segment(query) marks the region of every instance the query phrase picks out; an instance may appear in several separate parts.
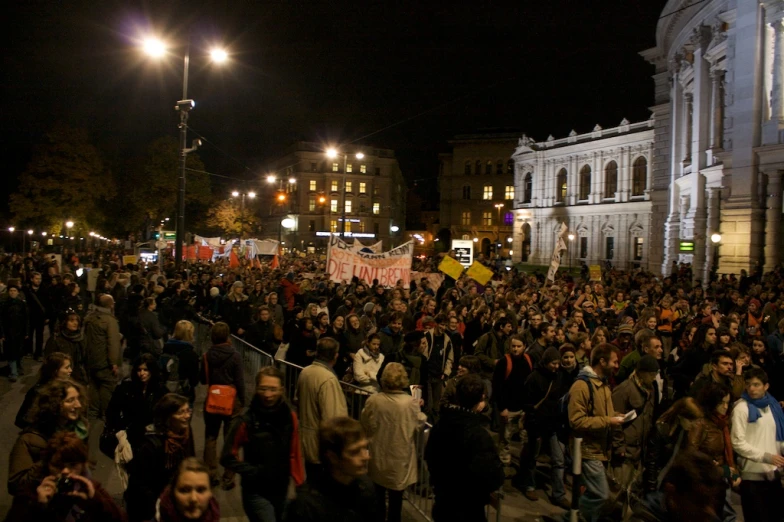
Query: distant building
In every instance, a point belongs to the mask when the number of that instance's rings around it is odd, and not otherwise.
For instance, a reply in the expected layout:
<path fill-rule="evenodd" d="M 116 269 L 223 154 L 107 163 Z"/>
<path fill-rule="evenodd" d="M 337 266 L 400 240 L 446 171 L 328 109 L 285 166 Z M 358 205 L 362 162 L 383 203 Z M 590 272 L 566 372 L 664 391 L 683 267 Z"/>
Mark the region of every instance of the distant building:
<path fill-rule="evenodd" d="M 385 249 L 389 248 L 394 240 L 396 245 L 405 223 L 405 202 L 406 186 L 393 150 L 364 146 L 349 145 L 342 148 L 337 158 L 328 158 L 323 144 L 300 141 L 292 145 L 269 165 L 277 180 L 270 184 L 272 193 L 267 196 L 273 203 L 264 209 L 261 214 L 263 237 L 283 240 L 284 247 L 303 251 L 324 249 L 330 234 L 342 235 L 345 216 L 345 237 L 348 242 L 358 239 L 364 244 L 372 244 L 382 240 Z M 360 159 L 356 158 L 358 153 L 364 156 Z"/>
<path fill-rule="evenodd" d="M 561 266 L 576 265 L 581 261 L 589 265 L 607 262 L 623 270 L 635 267 L 649 268 L 652 208 L 650 197 L 651 177 L 650 163 L 654 152 L 654 120 L 631 124 L 624 119 L 618 127 L 603 129 L 597 125 L 592 132 L 578 135 L 574 130 L 568 137 L 537 142 L 524 135 L 520 138 L 513 156 L 515 180 L 513 261 L 549 266 L 561 223 L 566 224 L 573 239 L 567 241 L 568 250 L 562 258 Z"/>
<path fill-rule="evenodd" d="M 519 133 L 481 134 L 459 135 L 449 142 L 452 146 L 452 153 L 439 154 L 440 164 L 439 181 L 440 197 L 440 228 L 449 230 L 452 239 L 472 239 L 476 241 L 478 251 L 488 255 L 492 252 L 499 252 L 506 257 L 511 241 L 514 216 L 513 205 L 515 197 L 514 174 L 514 164 L 511 158 L 519 138 Z"/>
<path fill-rule="evenodd" d="M 656 27 L 657 46 L 640 54 L 657 68 L 654 77 L 655 87 L 656 151 L 653 161 L 653 192 L 666 212 L 663 247 L 655 260 L 663 273 L 669 273 L 672 262 L 693 262 L 695 277 L 706 281 L 713 266 L 721 273 L 737 273 L 757 267 L 771 270 L 782 261 L 782 176 L 784 172 L 784 0 L 713 0 L 702 2 L 687 0 L 669 0 Z"/>

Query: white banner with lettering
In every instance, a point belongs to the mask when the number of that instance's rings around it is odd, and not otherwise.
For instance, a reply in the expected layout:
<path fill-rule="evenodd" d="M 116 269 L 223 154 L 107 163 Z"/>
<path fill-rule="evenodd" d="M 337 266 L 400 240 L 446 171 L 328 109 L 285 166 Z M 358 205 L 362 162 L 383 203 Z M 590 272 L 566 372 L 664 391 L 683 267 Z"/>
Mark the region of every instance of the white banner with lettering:
<path fill-rule="evenodd" d="M 349 282 L 355 276 L 370 286 L 376 278 L 381 286 L 394 287 L 400 279 L 406 287 L 410 284 L 413 252 L 413 241 L 406 243 L 387 252 L 376 253 L 354 252 L 352 245 L 347 244 L 337 236 L 331 236 L 327 256 L 327 270 L 330 280 L 338 283 Z"/>
<path fill-rule="evenodd" d="M 563 236 L 569 228 L 563 222 L 560 227 L 551 259 L 551 263 L 549 269 L 548 268 L 547 280 L 551 281 L 555 281 L 555 275 L 560 265 L 561 255 L 562 251 L 566 250 L 566 245 Z"/>

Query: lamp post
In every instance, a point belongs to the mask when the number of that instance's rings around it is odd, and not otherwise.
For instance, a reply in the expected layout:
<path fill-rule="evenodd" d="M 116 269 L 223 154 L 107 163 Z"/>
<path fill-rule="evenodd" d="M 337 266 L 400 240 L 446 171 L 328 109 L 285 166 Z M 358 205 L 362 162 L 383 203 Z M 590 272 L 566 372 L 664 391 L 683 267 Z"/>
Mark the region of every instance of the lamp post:
<path fill-rule="evenodd" d="M 341 154 L 335 148 L 331 148 L 326 151 L 327 158 L 334 159 L 341 155 L 342 155 L 344 160 L 342 182 L 342 210 L 341 233 L 341 237 L 345 240 L 346 207 L 346 188 L 347 160 L 348 154 L 346 153 Z M 364 158 L 364 154 L 360 152 L 355 153 L 355 157 L 360 160 Z"/>
<path fill-rule="evenodd" d="M 25 237 L 23 233 L 23 256 L 26 250 L 25 243 L 26 238 Z M 31 228 L 30 230 L 27 231 L 27 235 L 31 236 L 31 246 L 32 244 L 32 236 L 34 232 Z"/>
<path fill-rule="evenodd" d="M 710 236 L 710 239 L 713 244 L 713 257 L 711 262 L 711 266 L 710 277 L 713 278 L 716 274 L 718 268 L 719 258 L 719 248 L 722 237 L 720 233 L 716 232 Z"/>
<path fill-rule="evenodd" d="M 499 250 L 501 240 L 500 236 L 501 220 L 501 210 L 505 205 L 502 203 L 498 203 L 494 205 L 497 211 L 497 239 L 495 243 L 496 246 L 495 251 L 498 256 Z"/>
<path fill-rule="evenodd" d="M 282 239 L 282 228 L 290 229 L 294 227 L 295 223 L 294 219 L 289 217 L 285 217 L 279 221 L 279 232 L 278 236 L 279 248 L 283 244 Z M 282 248 L 281 251 L 282 253 Z"/>
<path fill-rule="evenodd" d="M 572 269 L 573 247 L 573 242 L 575 238 L 575 236 L 573 233 L 569 233 L 567 237 L 570 243 L 569 246 L 569 262 L 570 276 L 571 274 Z"/>
<path fill-rule="evenodd" d="M 241 229 L 239 234 L 241 244 L 244 239 L 244 218 L 245 200 L 246 196 L 251 199 L 253 199 L 256 197 L 256 193 L 252 191 L 245 193 L 246 192 L 241 193 L 237 191 L 233 191 L 231 195 L 235 198 L 237 197 L 241 197 L 241 214 L 240 218 L 241 222 Z"/>
<path fill-rule="evenodd" d="M 182 97 L 176 104 L 175 109 L 180 113 L 179 134 L 180 156 L 180 174 L 178 180 L 176 233 L 175 244 L 175 265 L 177 270 L 181 268 L 183 253 L 183 242 L 185 231 L 185 207 L 186 167 L 187 155 L 197 149 L 201 145 L 201 140 L 195 140 L 191 148 L 187 148 L 187 125 L 189 113 L 195 106 L 195 101 L 188 98 L 188 86 L 190 51 L 190 43 L 187 43 L 183 59 L 183 70 Z M 147 38 L 142 43 L 142 47 L 145 53 L 154 58 L 161 59 L 168 54 L 167 46 L 162 40 L 155 38 Z M 213 48 L 209 54 L 211 61 L 215 63 L 222 63 L 228 60 L 228 54 L 225 50 L 218 48 Z"/>
<path fill-rule="evenodd" d="M 9 250 L 12 251 L 13 251 L 13 234 L 15 230 L 15 227 L 12 226 L 8 228 L 8 230 L 10 234 L 10 241 Z"/>
<path fill-rule="evenodd" d="M 65 255 L 64 254 L 65 241 L 70 237 L 71 231 L 74 225 L 74 221 L 68 220 L 70 221 L 65 222 L 66 232 L 66 236 L 63 240 L 62 244 L 61 245 L 61 255 Z"/>

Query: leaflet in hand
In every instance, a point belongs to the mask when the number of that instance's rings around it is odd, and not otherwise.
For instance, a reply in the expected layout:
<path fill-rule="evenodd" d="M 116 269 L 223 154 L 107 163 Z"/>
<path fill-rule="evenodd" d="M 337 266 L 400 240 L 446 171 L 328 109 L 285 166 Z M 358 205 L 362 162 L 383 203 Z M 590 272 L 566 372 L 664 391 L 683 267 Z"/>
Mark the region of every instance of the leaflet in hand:
<path fill-rule="evenodd" d="M 627 423 L 632 421 L 637 418 L 637 415 L 636 410 L 632 410 L 623 415 L 623 423 Z"/>

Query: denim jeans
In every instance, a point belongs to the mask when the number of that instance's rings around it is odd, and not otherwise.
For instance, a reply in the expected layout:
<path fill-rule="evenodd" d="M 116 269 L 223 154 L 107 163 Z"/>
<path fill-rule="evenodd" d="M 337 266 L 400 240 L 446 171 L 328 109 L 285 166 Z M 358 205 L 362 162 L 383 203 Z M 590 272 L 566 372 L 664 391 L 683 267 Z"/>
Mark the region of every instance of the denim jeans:
<path fill-rule="evenodd" d="M 610 494 L 604 463 L 597 460 L 583 460 L 582 465 L 582 476 L 586 489 L 579 501 L 579 510 L 581 514 L 587 522 L 596 522 L 599 520 Z"/>
<path fill-rule="evenodd" d="M 558 438 L 557 433 L 552 433 L 549 438 L 551 462 L 551 485 L 552 491 L 551 496 L 554 501 L 565 497 L 566 493 L 564 483 L 565 453 L 564 444 Z"/>
<path fill-rule="evenodd" d="M 520 433 L 521 429 L 521 424 L 523 413 L 522 411 L 510 411 L 505 422 L 502 419 L 499 431 L 499 449 L 500 459 L 505 466 L 509 465 L 511 461 L 510 446 L 510 441 L 515 433 Z"/>
<path fill-rule="evenodd" d="M 8 361 L 9 365 L 10 377 L 14 378 L 18 378 L 19 374 L 18 373 L 18 369 L 21 364 L 21 363 L 16 360 L 10 360 Z"/>
<path fill-rule="evenodd" d="M 266 498 L 259 493 L 247 492 L 243 488 L 242 497 L 243 509 L 250 522 L 277 522 L 275 506 Z"/>

